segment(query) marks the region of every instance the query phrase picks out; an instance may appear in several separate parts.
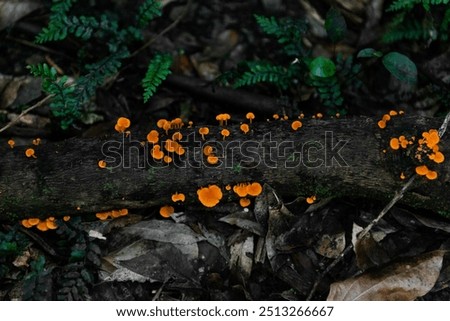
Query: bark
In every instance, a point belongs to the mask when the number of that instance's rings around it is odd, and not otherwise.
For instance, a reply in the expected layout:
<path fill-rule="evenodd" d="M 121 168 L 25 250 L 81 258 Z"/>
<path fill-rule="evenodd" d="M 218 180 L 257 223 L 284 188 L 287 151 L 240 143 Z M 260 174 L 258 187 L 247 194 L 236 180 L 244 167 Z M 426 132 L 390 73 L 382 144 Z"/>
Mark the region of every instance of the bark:
<path fill-rule="evenodd" d="M 291 121 L 263 122 L 251 125 L 251 132 L 244 135 L 237 125 L 229 126 L 231 136 L 223 140 L 218 126 L 208 126 L 211 131 L 204 142 L 198 134 L 198 128 L 186 128 L 182 130 L 186 154 L 169 165 L 154 163 L 149 155 L 148 146 L 142 146 L 139 142 L 145 140 L 146 133 L 134 133 L 122 141 L 122 135 L 115 133 L 104 139 L 84 139 L 76 138 L 35 147 L 37 159 L 25 157 L 25 147 L 3 149 L 0 167 L 0 220 L 10 221 L 33 216 L 56 216 L 93 213 L 107 210 L 124 208 L 135 209 L 167 204 L 171 204 L 171 194 L 175 192 L 185 192 L 187 204 L 200 206 L 196 192 L 199 187 L 216 184 L 222 188 L 224 196 L 221 202 L 237 201 L 236 195 L 225 190 L 224 185 L 256 181 L 269 184 L 286 200 L 293 197 L 317 195 L 318 199 L 329 197 L 358 197 L 381 200 L 380 206 L 384 205 L 405 182 L 399 178 L 402 171 L 407 177 L 414 174 L 414 158 L 405 151 L 393 151 L 389 149 L 389 139 L 400 135 L 420 137 L 423 131 L 440 126 L 442 120 L 406 117 L 393 117 L 384 131 L 378 128 L 376 119 L 362 117 L 350 119 L 304 120 L 302 128 L 295 132 L 290 127 Z M 401 202 L 409 206 L 432 210 L 446 216 L 450 211 L 450 190 L 449 161 L 439 164 L 428 164 L 439 172 L 439 177 L 434 182 L 419 176 Z M 200 145 L 205 142 L 216 146 L 222 163 L 215 166 L 205 163 Z M 448 136 L 444 136 L 439 145 L 444 154 L 450 148 Z M 108 162 L 108 169 L 100 169 L 97 164 L 102 158 Z"/>

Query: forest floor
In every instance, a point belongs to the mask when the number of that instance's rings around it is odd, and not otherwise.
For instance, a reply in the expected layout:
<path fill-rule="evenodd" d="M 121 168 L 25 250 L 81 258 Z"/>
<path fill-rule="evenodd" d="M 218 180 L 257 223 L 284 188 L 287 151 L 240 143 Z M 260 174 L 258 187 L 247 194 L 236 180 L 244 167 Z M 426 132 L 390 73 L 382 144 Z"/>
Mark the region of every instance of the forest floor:
<path fill-rule="evenodd" d="M 1 247 L 16 242 L 21 251 L 0 260 L 0 300 L 30 299 L 111 300 L 335 300 L 352 299 L 365 292 L 364 300 L 450 300 L 450 221 L 437 213 L 397 204 L 360 240 L 357 234 L 378 216 L 387 204 L 374 198 L 328 197 L 309 204 L 307 196 L 284 200 L 282 191 L 265 186 L 263 191 L 245 210 L 236 202 L 222 202 L 211 210 L 192 205 L 181 206 L 170 219 L 161 218 L 158 208 L 131 210 L 127 217 L 104 221 L 74 217 L 56 232 L 29 231 L 6 222 L 0 227 L 0 254 L 11 249 Z M 385 51 L 399 51 L 409 56 L 419 68 L 419 83 L 413 86 L 396 80 L 378 63 L 366 64 L 362 87 L 347 87 L 342 93 L 346 103 L 333 109 L 324 107 L 314 90 L 305 86 L 281 92 L 271 85 L 245 86 L 243 90 L 281 101 L 273 111 L 247 110 L 256 113 L 256 121 L 273 120 L 273 114 L 294 118 L 302 112 L 308 119 L 322 113 L 324 118 L 365 116 L 380 117 L 393 109 L 402 110 L 410 116 L 441 117 L 448 111 L 432 87 L 447 84 L 450 68 L 446 46 L 439 43 L 400 42 L 388 45 L 380 43 L 384 28 L 392 16 L 386 13 L 381 1 L 343 1 L 348 30 L 345 39 L 333 45 L 324 33 L 323 24 L 330 2 L 342 9 L 341 1 L 213 0 L 163 1 L 162 16 L 154 20 L 144 33 L 144 40 L 151 40 L 145 49 L 141 44 L 133 47 L 135 55 L 126 59 L 118 74 L 98 89 L 89 110 L 82 120 L 62 131 L 47 105 L 34 110 L 0 134 L 0 144 L 5 147 L 12 138 L 19 147 L 39 137 L 44 144 L 73 137 L 88 138 L 108 136 L 119 117 L 129 117 L 135 130 L 148 130 L 148 125 L 160 119 L 180 118 L 199 124 L 215 123 L 216 114 L 229 113 L 235 125 L 245 121 L 246 110 L 232 102 L 240 100 L 229 91 L 224 101 L 208 99 L 209 86 L 193 93 L 188 87 L 181 90 L 176 77 L 191 77 L 192 81 L 212 82 L 223 73 L 237 67 L 240 62 L 264 59 L 282 64 L 279 45 L 258 28 L 254 15 L 301 18 L 310 22 L 311 30 L 302 40 L 313 56 L 335 57 L 337 53 L 353 58 L 363 48 L 372 47 Z M 29 75 L 26 65 L 44 62 L 60 69 L 63 74 L 76 78 L 79 71 L 76 40 L 35 44 L 34 39 L 46 22 L 49 10 L 39 2 L 30 1 L 33 11 L 8 25 L 0 28 L 0 129 L 16 117 L 23 106 L 30 106 L 42 97 L 40 82 Z M 143 103 L 140 81 L 145 74 L 148 60 L 156 51 L 173 55 L 172 77 L 163 83 L 147 104 Z M 127 12 L 132 1 L 112 1 L 118 12 Z M 337 266 L 322 274 L 338 258 Z M 98 1 L 99 8 L 109 9 L 106 3 Z M 344 250 L 350 244 L 353 248 L 341 257 Z M 70 258 L 62 252 L 71 250 Z"/>

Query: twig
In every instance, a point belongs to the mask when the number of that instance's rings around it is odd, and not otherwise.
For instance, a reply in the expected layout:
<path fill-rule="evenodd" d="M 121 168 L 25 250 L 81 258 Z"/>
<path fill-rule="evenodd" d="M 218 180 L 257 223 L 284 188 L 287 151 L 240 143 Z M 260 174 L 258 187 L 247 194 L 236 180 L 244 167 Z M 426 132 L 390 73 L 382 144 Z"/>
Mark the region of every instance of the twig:
<path fill-rule="evenodd" d="M 192 3 L 192 0 L 188 0 L 185 9 L 172 23 L 158 34 L 150 39 L 142 46 L 138 49 L 132 53 L 130 57 L 133 57 L 148 47 L 154 42 L 178 25 L 186 15 L 188 13 Z"/>
<path fill-rule="evenodd" d="M 367 234 L 384 216 L 397 202 L 403 198 L 404 194 L 409 188 L 417 177 L 417 175 L 413 175 L 404 186 L 400 189 L 386 206 L 382 210 L 375 219 L 370 222 L 358 235 L 357 239 L 358 241 L 364 238 Z M 311 300 L 317 290 L 318 286 L 322 280 L 350 251 L 353 247 L 353 244 L 349 244 L 345 249 L 319 276 L 316 280 L 307 298 L 306 299 L 307 301 Z M 450 111 L 446 116 L 443 122 L 438 131 L 439 137 L 442 138 L 445 133 L 450 122 Z"/>
<path fill-rule="evenodd" d="M 12 120 L 6 125 L 2 128 L 0 128 L 0 133 L 4 131 L 15 124 L 18 121 L 25 115 L 31 111 L 41 106 L 42 105 L 54 96 L 55 95 L 48 95 L 38 102 L 37 103 L 21 112 L 21 114 Z"/>

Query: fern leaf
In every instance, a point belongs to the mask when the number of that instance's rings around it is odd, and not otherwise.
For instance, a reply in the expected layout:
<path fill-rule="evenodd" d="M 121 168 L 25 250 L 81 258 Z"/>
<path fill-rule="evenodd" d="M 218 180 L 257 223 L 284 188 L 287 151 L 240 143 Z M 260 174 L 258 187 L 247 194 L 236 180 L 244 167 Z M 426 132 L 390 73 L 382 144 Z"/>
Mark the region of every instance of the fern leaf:
<path fill-rule="evenodd" d="M 161 5 L 160 1 L 156 0 L 146 0 L 139 6 L 138 11 L 136 18 L 137 24 L 140 28 L 144 28 L 148 25 L 150 21 L 157 17 L 161 15 Z"/>
<path fill-rule="evenodd" d="M 285 67 L 273 65 L 267 62 L 257 61 L 259 62 L 252 62 L 248 63 L 248 70 L 243 73 L 235 82 L 233 85 L 234 88 L 238 88 L 244 86 L 249 86 L 254 85 L 260 83 L 269 83 L 273 84 L 282 89 L 287 89 L 290 83 L 292 78 L 292 74 L 287 71 Z"/>
<path fill-rule="evenodd" d="M 145 103 L 151 98 L 156 91 L 157 87 L 162 83 L 171 72 L 170 69 L 172 62 L 172 58 L 170 55 L 166 55 L 158 54 L 150 62 L 145 76 L 142 81 L 142 85 L 144 89 L 143 99 Z"/>

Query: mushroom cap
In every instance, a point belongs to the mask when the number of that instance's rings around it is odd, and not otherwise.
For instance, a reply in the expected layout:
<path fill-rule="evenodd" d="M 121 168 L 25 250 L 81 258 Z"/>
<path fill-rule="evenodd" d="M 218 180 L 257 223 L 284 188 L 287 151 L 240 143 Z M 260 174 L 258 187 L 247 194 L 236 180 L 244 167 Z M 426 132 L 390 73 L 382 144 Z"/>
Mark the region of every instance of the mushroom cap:
<path fill-rule="evenodd" d="M 169 218 L 174 212 L 174 207 L 167 205 L 161 207 L 159 212 L 161 216 L 165 218 Z"/>
<path fill-rule="evenodd" d="M 167 151 L 170 152 L 174 152 L 177 148 L 179 145 L 178 143 L 170 139 L 167 139 L 165 142 L 165 146 L 164 146 Z"/>
<path fill-rule="evenodd" d="M 417 174 L 422 176 L 426 175 L 429 171 L 429 170 L 426 165 L 420 165 L 422 166 L 417 166 L 415 169 L 415 170 Z"/>
<path fill-rule="evenodd" d="M 31 157 L 36 154 L 35 153 L 35 152 L 33 148 L 28 148 L 29 149 L 26 149 L 25 154 L 27 157 Z"/>
<path fill-rule="evenodd" d="M 439 143 L 440 139 L 438 132 L 435 130 L 431 129 L 429 132 L 425 132 L 421 135 L 426 139 L 426 143 L 428 148 L 432 148 Z"/>
<path fill-rule="evenodd" d="M 229 184 L 228 183 L 225 187 L 226 190 L 229 191 L 232 189 L 231 185 Z"/>
<path fill-rule="evenodd" d="M 129 211 L 128 213 L 128 209 L 124 208 L 126 209 L 123 209 L 119 210 L 119 212 L 120 216 L 124 216 L 128 215 Z"/>
<path fill-rule="evenodd" d="M 248 207 L 251 203 L 250 199 L 246 198 L 241 198 L 239 202 L 242 207 Z"/>
<path fill-rule="evenodd" d="M 296 120 L 292 122 L 291 127 L 294 131 L 295 131 L 302 127 L 302 122 L 298 120 Z"/>
<path fill-rule="evenodd" d="M 379 120 L 377 124 L 379 128 L 383 129 L 386 128 L 386 122 L 382 120 Z"/>
<path fill-rule="evenodd" d="M 98 212 L 100 213 L 96 213 L 95 216 L 99 219 L 103 221 L 104 220 L 108 219 L 108 218 L 110 214 L 109 212 Z"/>
<path fill-rule="evenodd" d="M 124 132 L 126 128 L 121 126 L 118 124 L 116 124 L 114 128 L 117 132 L 122 133 Z"/>
<path fill-rule="evenodd" d="M 181 132 L 175 132 L 172 136 L 172 140 L 174 141 L 178 141 L 182 139 L 183 138 L 183 134 L 182 136 Z"/>
<path fill-rule="evenodd" d="M 155 130 L 151 130 L 147 135 L 147 141 L 150 143 L 154 144 L 158 143 L 159 139 L 159 133 Z"/>
<path fill-rule="evenodd" d="M 50 220 L 48 218 L 45 222 L 48 229 L 49 229 L 53 230 L 58 228 L 58 226 L 54 220 Z"/>
<path fill-rule="evenodd" d="M 121 216 L 119 210 L 113 210 L 109 212 L 112 218 L 117 218 Z"/>
<path fill-rule="evenodd" d="M 185 149 L 180 145 L 175 149 L 175 153 L 179 155 L 180 156 L 184 154 L 185 154 Z"/>
<path fill-rule="evenodd" d="M 167 123 L 169 122 L 165 119 L 159 119 L 157 122 L 157 127 L 162 129 L 166 123 Z"/>
<path fill-rule="evenodd" d="M 386 122 L 390 120 L 391 118 L 392 117 L 388 114 L 384 114 L 386 115 L 383 115 L 382 120 Z"/>
<path fill-rule="evenodd" d="M 43 231 L 47 231 L 49 229 L 47 225 L 47 222 L 45 221 L 40 221 L 42 222 L 38 222 L 40 223 L 36 226 L 38 230 Z"/>
<path fill-rule="evenodd" d="M 209 132 L 209 128 L 207 127 L 202 127 L 199 129 L 199 133 L 203 135 L 207 135 Z"/>
<path fill-rule="evenodd" d="M 246 114 L 246 118 L 249 119 L 253 120 L 255 117 L 254 113 L 250 112 Z"/>
<path fill-rule="evenodd" d="M 197 194 L 200 201 L 205 207 L 213 207 L 217 205 L 221 199 L 223 195 L 221 189 L 216 185 L 211 185 L 207 187 L 203 187 L 198 190 L 197 189 Z"/>
<path fill-rule="evenodd" d="M 430 170 L 430 172 L 429 170 L 426 174 L 426 178 L 430 180 L 435 180 L 438 176 L 437 172 L 435 171 Z"/>
<path fill-rule="evenodd" d="M 245 134 L 249 132 L 250 128 L 248 124 L 241 124 L 240 126 L 240 130 Z"/>
<path fill-rule="evenodd" d="M 219 160 L 217 156 L 213 155 L 208 155 L 207 157 L 207 161 L 208 163 L 213 165 L 217 164 Z"/>
<path fill-rule="evenodd" d="M 40 219 L 38 218 L 29 218 L 28 221 L 28 223 L 32 226 L 38 225 L 40 223 Z"/>
<path fill-rule="evenodd" d="M 227 129 L 222 129 L 221 131 L 221 135 L 225 137 L 228 137 L 230 135 L 230 131 Z"/>
<path fill-rule="evenodd" d="M 99 161 L 98 162 L 98 167 L 101 168 L 106 168 L 107 166 L 107 165 L 106 161 L 102 160 L 101 160 Z"/>
<path fill-rule="evenodd" d="M 273 119 L 278 120 L 280 118 L 278 114 L 273 114 L 272 118 L 273 116 Z"/>
<path fill-rule="evenodd" d="M 167 155 L 163 157 L 163 161 L 168 164 L 172 162 L 173 161 L 172 157 L 171 157 Z"/>
<path fill-rule="evenodd" d="M 64 216 L 63 219 L 63 221 L 67 222 L 68 221 L 69 221 L 71 217 L 69 216 Z"/>
<path fill-rule="evenodd" d="M 177 201 L 184 202 L 185 200 L 185 195 L 182 193 L 176 193 L 171 196 L 173 197 L 171 197 L 173 202 L 179 202 Z"/>
<path fill-rule="evenodd" d="M 15 144 L 15 141 L 13 139 L 9 139 L 11 140 L 7 140 L 9 141 L 7 142 L 10 147 L 13 148 Z"/>
<path fill-rule="evenodd" d="M 262 187 L 260 183 L 256 182 L 254 182 L 247 186 L 247 191 L 249 195 L 254 196 L 258 196 L 262 191 Z"/>
<path fill-rule="evenodd" d="M 212 154 L 213 152 L 213 147 L 208 145 L 204 146 L 203 150 L 203 154 L 206 156 L 208 156 Z"/>
<path fill-rule="evenodd" d="M 307 203 L 309 204 L 313 204 L 315 201 L 315 196 L 310 196 L 312 197 L 308 197 L 306 200 Z"/>
<path fill-rule="evenodd" d="M 398 112 L 394 110 L 390 110 L 389 113 L 390 116 L 394 116 L 398 115 Z"/>
<path fill-rule="evenodd" d="M 161 151 L 159 145 L 155 145 L 152 149 L 151 151 L 151 155 L 154 159 L 159 160 L 163 159 L 164 155 L 164 152 Z"/>
<path fill-rule="evenodd" d="M 444 154 L 440 152 L 436 152 L 434 155 L 434 162 L 438 163 L 442 163 L 445 159 L 445 158 Z"/>
<path fill-rule="evenodd" d="M 24 219 L 22 220 L 21 221 L 21 225 L 27 228 L 31 228 L 32 226 L 33 225 L 29 224 L 28 219 Z"/>
<path fill-rule="evenodd" d="M 124 128 L 125 129 L 129 128 L 131 124 L 130 120 L 128 118 L 124 117 L 120 117 L 117 121 L 117 125 Z"/>
<path fill-rule="evenodd" d="M 248 194 L 247 184 L 241 183 L 239 184 L 238 184 L 233 187 L 233 191 L 240 197 L 246 197 Z"/>
<path fill-rule="evenodd" d="M 392 138 L 390 141 L 390 147 L 394 150 L 398 150 L 400 146 L 399 139 L 397 138 Z"/>

